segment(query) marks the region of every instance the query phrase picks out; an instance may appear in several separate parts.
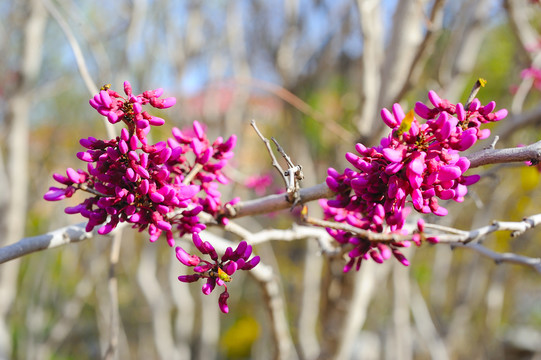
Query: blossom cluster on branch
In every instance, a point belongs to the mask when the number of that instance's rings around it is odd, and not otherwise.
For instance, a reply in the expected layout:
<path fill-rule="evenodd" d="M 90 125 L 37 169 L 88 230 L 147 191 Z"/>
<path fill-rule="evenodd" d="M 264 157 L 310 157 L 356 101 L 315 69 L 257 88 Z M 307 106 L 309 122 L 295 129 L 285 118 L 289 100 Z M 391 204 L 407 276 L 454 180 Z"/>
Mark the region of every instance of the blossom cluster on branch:
<path fill-rule="evenodd" d="M 65 175 L 56 173 L 52 176 L 63 187 L 51 187 L 44 197 L 47 201 L 55 201 L 71 197 L 78 189 L 92 194 L 78 205 L 64 209 L 67 214 L 79 214 L 88 219 L 86 230 L 90 231 L 99 225 L 98 234 L 110 233 L 121 222 L 127 222 L 140 231 L 147 230 L 150 236 L 150 241 L 155 242 L 163 233 L 172 248 L 175 244 L 175 236 L 192 234 L 195 247 L 215 260 L 214 251 L 210 251 L 208 246 L 202 247 L 196 242 L 197 234 L 206 227 L 197 217 L 201 210 L 215 216 L 223 206 L 217 184 L 227 184 L 228 180 L 221 171 L 233 154 L 236 138 L 234 134 L 226 140 L 219 136 L 213 143 L 207 137 L 202 125 L 195 120 L 192 129 L 182 130 L 173 127 L 171 139 L 150 145 L 147 136 L 152 126 L 162 126 L 165 121 L 143 110 L 144 106 L 150 105 L 155 108 L 164 109 L 173 106 L 177 101 L 171 97 L 162 99 L 163 89 L 157 89 L 134 96 L 130 83 L 124 82 L 125 97 L 105 86 L 90 101 L 90 105 L 113 124 L 123 122 L 126 126 L 118 137 L 108 140 L 102 140 L 92 137 L 81 139 L 80 143 L 86 150 L 76 155 L 81 160 L 87 162 L 86 170 L 68 168 Z M 259 260 L 248 260 L 251 250 L 230 258 L 225 270 L 230 276 L 237 268 L 245 270 L 256 265 Z M 206 271 L 199 271 L 199 277 L 205 277 L 218 283 L 220 269 L 215 267 L 205 267 Z M 227 310 L 226 297 L 223 293 L 219 304 L 222 311 Z"/>
<path fill-rule="evenodd" d="M 202 259 L 196 255 L 192 255 L 188 253 L 181 247 L 176 247 L 176 255 L 178 260 L 183 264 L 187 266 L 193 267 L 195 274 L 189 275 L 182 275 L 177 278 L 183 282 L 193 282 L 203 278 L 208 279 L 202 288 L 203 293 L 207 295 L 211 293 L 217 285 L 225 288 L 219 298 L 219 306 L 222 312 L 227 313 L 229 310 L 227 303 L 228 295 L 226 283 L 231 281 L 231 276 L 238 270 L 250 270 L 256 266 L 260 260 L 260 256 L 250 257 L 252 254 L 252 246 L 247 244 L 246 241 L 241 241 L 235 250 L 229 246 L 219 260 L 215 248 L 207 241 L 203 242 L 198 234 L 194 233 L 192 237 L 194 246 L 203 254 L 210 256 L 212 262 Z"/>
<path fill-rule="evenodd" d="M 430 91 L 428 96 L 433 108 L 417 101 L 414 109 L 406 115 L 399 104 L 394 104 L 391 111 L 384 109 L 380 113 L 383 121 L 393 131 L 376 146 L 369 148 L 359 143 L 355 147 L 357 154 L 347 152 L 346 159 L 354 168 L 347 168 L 341 173 L 331 167 L 328 171 L 327 186 L 337 194 L 335 199 L 319 201 L 327 219 L 345 223 L 364 230 L 401 233 L 407 217 L 411 210 L 408 203 L 418 212 L 445 216 L 448 210 L 441 206 L 437 200 L 453 200 L 461 203 L 467 193 L 467 186 L 479 181 L 479 175 L 464 175 L 471 164 L 466 157 L 461 157 L 460 153 L 470 148 L 480 139 L 487 139 L 491 130 L 481 128 L 482 124 L 500 120 L 507 116 L 507 109 L 494 112 L 496 104 L 492 101 L 483 107 L 477 98 L 465 106 L 461 103 L 453 104 L 439 97 L 434 91 Z M 329 234 L 340 243 L 354 245 L 348 254 L 350 258 L 343 271 L 347 271 L 355 266 L 358 270 L 363 260 L 370 258 L 379 263 L 393 256 L 404 265 L 410 264 L 399 248 L 410 246 L 410 241 L 400 241 L 384 244 L 366 239 L 343 230 L 328 228 Z M 425 238 L 423 231 L 423 222 L 420 221 L 413 242 L 420 245 L 422 239 L 437 243 L 437 238 Z M 419 118 L 426 119 L 424 123 L 419 123 Z"/>
<path fill-rule="evenodd" d="M 218 300 L 221 312 L 229 312 L 227 301 L 229 295 L 226 284 L 237 270 L 250 270 L 260 262 L 260 258 L 252 255 L 252 247 L 242 240 L 235 249 L 229 247 L 220 258 L 212 244 L 202 241 L 199 233 L 206 228 L 199 217 L 202 211 L 224 225 L 228 223 L 218 186 L 229 182 L 222 170 L 232 156 L 236 140 L 235 134 L 227 139 L 219 137 L 211 143 L 202 125 L 195 120 L 191 129 L 173 128 L 170 139 L 151 144 L 147 136 L 152 126 L 164 125 L 165 121 L 144 111 L 145 106 L 163 109 L 173 106 L 177 100 L 171 97 L 162 99 L 163 89 L 151 90 L 135 96 L 129 82 L 124 82 L 124 96 L 105 86 L 90 101 L 91 106 L 113 124 L 122 122 L 126 126 L 115 139 L 103 140 L 92 137 L 80 139 L 80 143 L 86 150 L 78 153 L 76 157 L 87 163 L 86 170 L 68 168 L 65 175 L 56 173 L 52 176 L 62 187 L 51 187 L 44 197 L 47 201 L 55 201 L 71 197 L 78 190 L 90 193 L 80 204 L 64 209 L 67 214 L 79 214 L 88 219 L 86 230 L 90 231 L 97 227 L 100 234 L 110 233 L 120 222 L 127 222 L 140 231 L 148 231 L 151 243 L 163 235 L 175 252 L 180 263 L 193 269 L 193 274 L 179 276 L 179 281 L 188 282 L 207 279 L 201 290 L 208 295 L 218 286 L 225 288 Z M 327 186 L 337 195 L 332 199 L 320 199 L 326 219 L 348 224 L 357 229 L 379 233 L 407 234 L 403 228 L 411 207 L 419 212 L 443 216 L 448 213 L 438 200 L 464 201 L 468 186 L 480 180 L 478 175 L 464 175 L 470 166 L 469 160 L 459 154 L 490 135 L 489 129 L 481 129 L 481 125 L 503 119 L 508 114 L 505 109 L 496 111 L 494 101 L 482 106 L 477 98 L 465 105 L 453 104 L 430 91 L 428 95 L 432 108 L 420 102 L 406 115 L 399 104 L 394 104 L 391 111 L 384 109 L 380 113 L 383 122 L 393 131 L 376 146 L 370 148 L 358 143 L 355 147 L 357 154 L 347 152 L 346 159 L 352 166 L 341 173 L 332 168 L 328 169 Z M 330 235 L 340 244 L 352 247 L 344 271 L 360 267 L 363 260 L 370 258 L 379 263 L 393 256 L 404 265 L 410 264 L 400 250 L 413 242 L 418 246 L 423 241 L 438 242 L 438 238 L 424 235 L 424 222 L 421 218 L 413 235 L 404 241 L 379 242 L 344 228 L 327 228 Z M 175 237 L 191 234 L 193 246 L 201 255 L 194 254 L 175 244 Z M 253 181 L 253 187 L 257 189 L 261 181 Z M 234 199 L 228 203 L 232 206 L 240 200 Z"/>

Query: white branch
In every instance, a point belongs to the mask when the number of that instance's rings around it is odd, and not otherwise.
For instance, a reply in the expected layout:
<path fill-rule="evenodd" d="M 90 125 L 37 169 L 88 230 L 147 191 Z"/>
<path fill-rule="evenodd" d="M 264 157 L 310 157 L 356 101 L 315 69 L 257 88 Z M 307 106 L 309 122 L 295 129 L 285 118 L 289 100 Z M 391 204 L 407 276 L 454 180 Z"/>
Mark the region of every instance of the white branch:
<path fill-rule="evenodd" d="M 79 224 L 67 226 L 39 236 L 23 238 L 16 243 L 0 248 L 0 264 L 13 259 L 38 251 L 53 248 L 67 244 L 82 241 L 92 237 L 94 234 L 84 231 L 86 224 L 82 223 Z"/>

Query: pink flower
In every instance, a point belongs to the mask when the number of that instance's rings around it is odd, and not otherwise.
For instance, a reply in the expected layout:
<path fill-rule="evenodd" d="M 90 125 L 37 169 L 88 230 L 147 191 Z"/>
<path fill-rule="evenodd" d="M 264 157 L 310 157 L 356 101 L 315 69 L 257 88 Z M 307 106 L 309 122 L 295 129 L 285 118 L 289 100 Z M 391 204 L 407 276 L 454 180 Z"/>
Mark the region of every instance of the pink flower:
<path fill-rule="evenodd" d="M 195 233 L 192 236 L 193 245 L 202 253 L 210 256 L 211 261 L 205 260 L 197 256 L 189 254 L 180 247 L 176 247 L 177 258 L 182 264 L 192 267 L 196 274 L 189 276 L 184 275 L 178 277 L 179 281 L 186 282 L 192 282 L 204 277 L 206 281 L 202 288 L 202 292 L 206 295 L 210 294 L 217 285 L 225 288 L 219 299 L 219 306 L 222 312 L 227 313 L 229 310 L 227 303 L 228 295 L 226 283 L 232 280 L 231 276 L 238 270 L 250 270 L 256 266 L 260 260 L 259 256 L 255 256 L 250 259 L 252 252 L 252 247 L 244 241 L 240 242 L 235 250 L 230 247 L 228 247 L 223 255 L 219 258 L 213 246 L 208 242 L 203 242 L 199 235 Z"/>
<path fill-rule="evenodd" d="M 233 148 L 236 142 L 235 135 L 224 142 L 221 137 L 211 144 L 202 125 L 197 122 L 193 123 L 194 137 L 177 136 L 180 131 L 174 129 L 172 139 L 149 145 L 147 138 L 150 127 L 162 125 L 164 120 L 149 115 L 144 109 L 148 105 L 165 109 L 175 103 L 174 98 L 160 99 L 164 89 L 146 91 L 139 95 L 134 95 L 130 82 L 124 82 L 125 97 L 105 86 L 90 101 L 90 105 L 113 123 L 122 121 L 126 126 L 119 137 L 109 140 L 101 140 L 91 137 L 79 141 L 86 150 L 77 154 L 78 158 L 87 163 L 87 171 L 68 168 L 65 175 L 54 174 L 53 178 L 64 187 L 51 187 L 44 197 L 47 201 L 55 201 L 71 197 L 79 188 L 93 195 L 76 206 L 67 208 L 66 212 L 73 214 L 79 213 L 88 219 L 87 232 L 100 225 L 99 233 L 109 233 L 121 222 L 128 222 L 140 231 L 148 230 L 151 241 L 155 241 L 164 233 L 170 247 L 175 245 L 173 231 L 181 236 L 186 233 L 196 233 L 205 229 L 205 225 L 200 222 L 197 215 L 202 210 L 216 215 L 221 208 L 221 196 L 216 183 L 227 183 L 227 179 L 221 171 L 233 155 Z M 195 154 L 197 162 L 204 166 L 187 185 L 183 181 L 196 165 L 189 159 Z M 169 216 L 172 211 L 186 209 L 175 216 Z M 197 141 L 197 147 L 190 144 L 192 140 Z"/>
<path fill-rule="evenodd" d="M 438 203 L 438 199 L 445 200 L 463 201 L 468 186 L 479 180 L 478 175 L 464 176 L 469 167 L 469 161 L 458 153 L 472 147 L 478 139 L 486 138 L 490 132 L 486 129 L 480 130 L 481 124 L 500 120 L 508 114 L 505 109 L 494 112 L 496 105 L 493 101 L 484 106 L 475 98 L 467 110 L 462 104 L 453 104 L 430 91 L 428 96 L 433 108 L 421 103 L 414 105 L 417 115 L 427 121 L 422 125 L 418 119 L 410 114 L 405 115 L 399 104 L 394 104 L 391 111 L 383 108 L 381 115 L 383 122 L 393 130 L 389 136 L 382 139 L 379 146 L 368 148 L 360 143 L 355 146 L 358 154 L 346 153 L 346 159 L 354 168 L 340 173 L 333 169 L 328 169 L 327 186 L 336 193 L 336 199 L 320 201 L 326 218 L 339 222 L 345 222 L 354 227 L 375 232 L 401 232 L 410 210 L 407 205 L 410 201 L 416 211 L 443 216 L 447 215 L 447 209 Z M 388 258 L 388 251 L 383 254 L 378 244 L 340 230 L 328 229 L 329 233 L 340 243 L 355 246 L 349 253 L 350 259 L 344 269 L 359 268 L 362 260 L 371 259 L 379 263 Z M 405 265 L 409 264 L 398 248 L 408 246 L 409 242 L 391 242 L 388 247 L 396 259 Z M 415 236 L 413 242 L 420 245 L 421 237 Z M 420 229 L 425 225 L 419 224 Z"/>

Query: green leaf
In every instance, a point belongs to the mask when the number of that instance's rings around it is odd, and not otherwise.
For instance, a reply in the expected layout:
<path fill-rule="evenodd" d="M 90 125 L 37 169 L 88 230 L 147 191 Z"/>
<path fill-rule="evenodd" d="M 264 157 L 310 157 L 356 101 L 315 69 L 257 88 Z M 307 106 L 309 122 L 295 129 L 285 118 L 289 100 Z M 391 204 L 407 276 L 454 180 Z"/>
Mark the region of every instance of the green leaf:
<path fill-rule="evenodd" d="M 414 119 L 414 111 L 410 110 L 402 121 L 398 129 L 397 128 L 397 133 L 400 135 L 410 130 L 412 123 Z"/>

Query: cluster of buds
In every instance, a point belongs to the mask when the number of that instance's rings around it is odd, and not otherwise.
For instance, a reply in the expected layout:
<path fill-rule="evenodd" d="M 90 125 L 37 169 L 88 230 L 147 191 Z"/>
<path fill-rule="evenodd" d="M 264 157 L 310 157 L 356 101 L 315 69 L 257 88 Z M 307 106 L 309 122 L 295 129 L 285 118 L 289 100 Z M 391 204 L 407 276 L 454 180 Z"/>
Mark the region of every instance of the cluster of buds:
<path fill-rule="evenodd" d="M 153 107 L 161 109 L 165 109 L 171 107 L 176 104 L 176 99 L 172 97 L 160 99 L 163 93 L 163 89 L 161 88 L 144 92 L 138 95 L 133 95 L 131 85 L 127 80 L 124 84 L 124 90 L 126 97 L 122 96 L 115 91 L 110 89 L 110 85 L 103 86 L 99 93 L 94 96 L 89 102 L 91 106 L 108 119 L 110 123 L 114 124 L 118 122 L 123 121 L 128 127 L 130 134 L 136 134 L 140 141 L 147 146 L 146 136 L 150 130 L 150 125 L 157 126 L 163 125 L 166 122 L 161 118 L 149 115 L 149 113 L 143 110 L 143 106 L 149 104 Z"/>
<path fill-rule="evenodd" d="M 202 126 L 199 122 L 194 121 L 193 126 L 193 130 L 186 130 L 182 131 L 177 128 L 173 128 L 173 137 L 167 140 L 168 145 L 173 148 L 180 149 L 181 154 L 193 154 L 193 159 L 189 162 L 184 156 L 182 161 L 178 161 L 170 163 L 171 171 L 181 177 L 186 173 L 192 173 L 193 177 L 190 181 L 199 185 L 201 189 L 206 195 L 205 197 L 198 197 L 196 200 L 197 204 L 206 212 L 214 216 L 217 215 L 222 206 L 221 199 L 221 195 L 218 189 L 218 184 L 227 184 L 228 180 L 221 171 L 227 163 L 229 159 L 233 157 L 233 149 L 236 144 L 236 137 L 234 134 L 226 140 L 219 136 L 212 144 L 208 139 Z"/>
<path fill-rule="evenodd" d="M 174 230 L 180 235 L 201 232 L 205 227 L 196 216 L 202 211 L 217 213 L 221 204 L 216 182 L 224 184 L 229 180 L 220 172 L 233 155 L 232 150 L 236 142 L 234 135 L 225 141 L 220 137 L 211 145 L 202 127 L 197 121 L 193 123 L 193 137 L 184 134 L 179 129 L 173 128 L 173 138 L 154 144 L 148 144 L 147 137 L 151 125 L 162 125 L 164 121 L 142 110 L 146 104 L 162 109 L 172 106 L 175 102 L 174 98 L 159 99 L 164 90 L 159 89 L 145 92 L 136 96 L 132 94 L 131 84 L 124 82 L 125 98 L 106 86 L 89 101 L 92 106 L 112 123 L 123 121 L 127 126 L 116 139 L 100 140 L 92 137 L 80 140 L 80 144 L 88 150 L 77 154 L 79 159 L 88 163 L 87 171 L 67 169 L 67 176 L 54 173 L 53 178 L 62 184 L 64 188 L 51 187 L 43 198 L 54 201 L 72 196 L 78 188 L 93 195 L 78 205 L 64 210 L 70 214 L 79 213 L 89 220 L 85 230 L 90 231 L 100 224 L 99 234 L 106 234 L 113 230 L 119 222 L 128 222 L 141 231 L 148 229 L 151 241 L 156 241 L 163 232 L 170 246 L 174 246 Z"/>
<path fill-rule="evenodd" d="M 439 216 L 447 215 L 447 210 L 438 203 L 438 199 L 462 202 L 467 192 L 467 186 L 479 181 L 479 175 L 464 176 L 471 163 L 466 157 L 461 157 L 459 153 L 468 149 L 479 139 L 486 139 L 491 132 L 487 129 L 480 129 L 481 124 L 501 120 L 508 114 L 506 110 L 495 111 L 495 102 L 482 106 L 476 98 L 465 108 L 461 103 L 453 104 L 440 98 L 434 91 L 430 91 L 428 96 L 433 108 L 419 102 L 415 106 L 416 114 L 427 121 L 421 125 L 411 110 L 407 115 L 399 104 L 394 104 L 391 111 L 383 108 L 381 115 L 383 122 L 393 130 L 388 137 L 382 139 L 379 146 L 368 148 L 358 143 L 355 148 L 359 155 L 347 153 L 346 158 L 355 169 L 346 169 L 342 174 L 330 167 L 326 181 L 329 188 L 338 194 L 335 199 L 320 201 L 326 216 L 338 222 L 345 222 L 355 227 L 380 233 L 386 231 L 400 233 L 411 210 L 406 204 L 411 203 L 414 209 L 422 213 L 432 213 Z M 409 264 L 398 248 L 410 245 L 408 241 L 392 242 L 386 245 L 364 239 L 342 230 L 328 229 L 329 233 L 341 244 L 351 244 L 355 247 L 349 253 L 350 260 L 345 268 L 345 272 L 355 265 L 359 268 L 363 259 L 371 258 L 377 262 L 382 262 L 392 255 L 404 265 Z"/>
<path fill-rule="evenodd" d="M 173 128 L 172 137 L 165 141 L 149 144 L 147 137 L 151 127 L 163 125 L 165 120 L 151 115 L 142 108 L 147 105 L 161 109 L 173 106 L 177 101 L 172 97 L 161 99 L 162 89 L 148 91 L 134 96 L 130 82 L 124 82 L 125 96 L 121 96 L 106 85 L 90 101 L 90 105 L 114 124 L 122 121 L 126 126 L 115 139 L 101 140 L 91 137 L 79 141 L 86 150 L 77 154 L 78 158 L 87 163 L 86 171 L 67 168 L 66 176 L 56 173 L 52 176 L 63 187 L 51 187 L 44 197 L 47 201 L 55 201 L 71 197 L 79 189 L 92 195 L 78 205 L 64 209 L 67 214 L 79 214 L 88 219 L 86 230 L 91 231 L 99 225 L 98 234 L 110 233 L 121 222 L 127 222 L 140 231 L 147 230 L 153 243 L 164 233 L 170 247 L 175 245 L 174 237 L 191 233 L 196 248 L 203 254 L 209 254 L 213 264 L 194 255 L 187 255 L 181 248 L 177 248 L 177 256 L 184 265 L 194 266 L 198 276 L 187 277 L 186 281 L 194 281 L 202 277 L 209 279 L 202 292 L 209 294 L 216 285 L 224 285 L 236 270 L 251 270 L 259 261 L 259 256 L 248 260 L 253 249 L 244 242 L 240 243 L 235 251 L 228 249 L 219 262 L 216 251 L 208 242 L 202 243 L 197 234 L 206 228 L 197 215 L 203 211 L 215 216 L 220 212 L 222 206 L 218 183 L 227 184 L 228 180 L 221 171 L 233 155 L 233 149 L 236 143 L 236 135 L 224 140 L 221 136 L 212 143 L 208 138 L 202 125 L 194 120 L 192 128 L 183 130 Z M 228 312 L 226 300 L 229 295 L 226 288 L 219 301 L 222 312 Z M 228 219 L 222 218 L 224 224 Z"/>
<path fill-rule="evenodd" d="M 205 284 L 202 287 L 202 291 L 206 296 L 215 289 L 216 285 L 225 287 L 219 298 L 219 308 L 224 313 L 228 313 L 229 309 L 227 303 L 229 296 L 226 283 L 231 282 L 231 276 L 238 270 L 252 270 L 260 261 L 260 256 L 255 256 L 250 259 L 252 252 L 252 246 L 247 244 L 246 241 L 241 241 L 234 250 L 229 246 L 223 255 L 219 258 L 217 253 L 213 246 L 207 241 L 203 242 L 198 233 L 192 235 L 193 244 L 201 253 L 209 256 L 211 261 L 203 260 L 198 256 L 189 254 L 181 247 L 176 247 L 176 255 L 178 260 L 186 266 L 193 267 L 195 274 L 178 276 L 178 279 L 183 282 L 194 282 L 200 279 L 207 279 Z"/>

